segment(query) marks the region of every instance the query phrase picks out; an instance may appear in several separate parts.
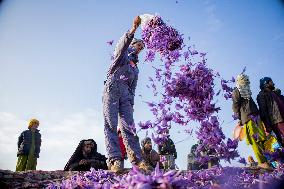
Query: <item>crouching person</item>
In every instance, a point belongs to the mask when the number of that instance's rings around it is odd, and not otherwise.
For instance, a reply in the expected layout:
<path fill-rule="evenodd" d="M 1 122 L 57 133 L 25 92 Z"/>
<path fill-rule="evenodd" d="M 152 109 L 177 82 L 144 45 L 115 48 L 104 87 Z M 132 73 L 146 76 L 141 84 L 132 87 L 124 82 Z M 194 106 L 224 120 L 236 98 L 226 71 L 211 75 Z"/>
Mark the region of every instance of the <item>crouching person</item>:
<path fill-rule="evenodd" d="M 75 151 L 67 163 L 64 168 L 65 171 L 69 170 L 72 171 L 88 171 L 92 168 L 97 169 L 95 170 L 102 169 L 107 170 L 106 157 L 97 152 L 97 146 L 96 142 L 92 139 L 88 139 L 88 140 L 81 140 Z"/>
<path fill-rule="evenodd" d="M 160 157 L 158 153 L 153 149 L 152 148 L 152 143 L 150 138 L 148 137 L 146 137 L 146 138 L 142 140 L 141 144 L 142 148 L 142 156 L 145 162 L 153 168 L 155 168 L 157 164 L 158 162 L 160 167 L 163 165 L 160 162 Z"/>
<path fill-rule="evenodd" d="M 39 121 L 35 119 L 31 119 L 29 123 L 28 130 L 23 131 L 19 137 L 18 140 L 18 151 L 17 153 L 18 159 L 16 167 L 16 171 L 36 170 L 37 162 L 37 158 L 39 158 L 40 149 L 41 143 L 41 134 L 40 134 L 38 129 L 37 129 L 39 125 Z"/>
<path fill-rule="evenodd" d="M 158 151 L 160 155 L 164 158 L 163 165 L 164 169 L 175 169 L 175 159 L 177 158 L 177 154 L 174 142 L 170 139 L 169 131 L 166 131 L 166 134 L 168 134 L 168 137 L 166 141 L 162 144 L 158 146 Z"/>

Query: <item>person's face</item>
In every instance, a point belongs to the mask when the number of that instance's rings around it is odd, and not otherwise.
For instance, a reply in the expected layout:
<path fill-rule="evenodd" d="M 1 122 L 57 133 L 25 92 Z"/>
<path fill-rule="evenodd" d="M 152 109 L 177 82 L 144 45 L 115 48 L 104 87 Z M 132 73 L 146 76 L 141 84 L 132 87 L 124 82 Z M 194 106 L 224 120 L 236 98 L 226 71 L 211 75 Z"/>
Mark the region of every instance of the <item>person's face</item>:
<path fill-rule="evenodd" d="M 35 123 L 31 126 L 32 131 L 33 130 L 36 130 L 38 128 L 39 124 Z"/>
<path fill-rule="evenodd" d="M 91 144 L 85 144 L 83 149 L 86 154 L 88 154 L 92 151 L 93 145 Z"/>
<path fill-rule="evenodd" d="M 268 82 L 268 88 L 271 88 L 269 89 L 274 90 L 275 86 L 273 81 L 272 80 Z"/>
<path fill-rule="evenodd" d="M 169 131 L 167 129 L 165 132 L 164 130 L 164 135 L 169 135 Z"/>
<path fill-rule="evenodd" d="M 152 145 L 151 141 L 147 141 L 144 147 L 146 150 L 152 150 Z"/>
<path fill-rule="evenodd" d="M 135 47 L 135 51 L 137 55 L 144 49 L 144 44 L 142 42 L 138 42 L 134 44 L 133 47 L 134 49 Z"/>

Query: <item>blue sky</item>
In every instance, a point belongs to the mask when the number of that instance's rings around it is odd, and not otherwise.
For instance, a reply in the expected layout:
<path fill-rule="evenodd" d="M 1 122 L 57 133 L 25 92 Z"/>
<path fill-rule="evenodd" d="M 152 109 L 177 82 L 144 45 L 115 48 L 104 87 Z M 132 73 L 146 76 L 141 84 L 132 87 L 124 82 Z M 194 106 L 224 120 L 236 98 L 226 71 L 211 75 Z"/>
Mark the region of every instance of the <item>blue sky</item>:
<path fill-rule="evenodd" d="M 94 0 L 78 1 L 56 0 L 44 1 L 26 0 L 28 1 L 4 0 L 0 6 L 0 157 L 0 168 L 14 170 L 16 162 L 16 144 L 18 135 L 27 127 L 27 123 L 30 118 L 35 117 L 39 119 L 41 123 L 40 127 L 43 139 L 41 156 L 38 161 L 38 169 L 47 170 L 62 169 L 78 143 L 82 138 L 93 138 L 97 141 L 99 151 L 105 154 L 102 109 L 102 96 L 103 84 L 110 61 L 110 57 L 113 47 L 108 46 L 106 42 L 110 40 L 117 40 L 124 32 L 130 28 L 134 17 L 141 14 L 158 14 L 171 25 L 184 34 L 185 39 L 190 38 L 189 44 L 194 45 L 196 49 L 207 53 L 208 65 L 221 74 L 225 78 L 230 78 L 240 73 L 245 66 L 250 77 L 254 100 L 258 92 L 259 78 L 270 75 L 278 88 L 284 90 L 284 85 L 282 81 L 284 54 L 284 1 L 277 0 L 269 1 L 265 0 L 255 1 L 250 0 L 230 1 L 192 1 L 180 0 L 177 4 L 175 0 L 135 1 L 124 0 L 118 1 L 100 1 Z M 142 101 L 151 99 L 151 93 L 147 89 L 148 77 L 154 75 L 151 66 L 161 64 L 158 59 L 152 63 L 143 63 L 144 53 L 140 59 L 140 72 L 135 103 L 135 122 L 151 119 L 151 115 L 146 106 Z M 171 132 L 172 138 L 176 143 L 178 154 L 177 164 L 181 169 L 186 169 L 186 157 L 194 140 L 194 136 L 183 142 L 178 142 L 188 137 L 181 128 L 175 127 Z M 236 122 L 231 122 L 231 102 L 219 99 L 219 104 L 222 110 L 218 115 L 223 125 L 223 130 L 227 137 L 231 137 Z M 251 149 L 242 141 L 239 148 L 241 155 L 245 156 L 252 155 Z M 145 136 L 145 132 L 139 132 L 140 140 Z M 135 37 L 141 37 L 139 29 Z M 196 127 L 197 123 L 192 123 L 191 127 Z M 137 96 L 141 94 L 142 98 Z"/>

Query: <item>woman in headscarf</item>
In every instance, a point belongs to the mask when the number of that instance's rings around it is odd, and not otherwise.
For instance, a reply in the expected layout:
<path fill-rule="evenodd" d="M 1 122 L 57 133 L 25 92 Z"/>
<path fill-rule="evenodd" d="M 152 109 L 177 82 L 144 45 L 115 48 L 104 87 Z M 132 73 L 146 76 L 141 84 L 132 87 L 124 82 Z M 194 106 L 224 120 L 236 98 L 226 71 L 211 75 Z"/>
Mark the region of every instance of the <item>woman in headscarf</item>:
<path fill-rule="evenodd" d="M 70 170 L 71 171 L 88 171 L 92 168 L 91 167 L 97 170 L 102 169 L 106 170 L 107 169 L 106 160 L 107 158 L 103 155 L 97 152 L 97 146 L 96 142 L 92 139 L 87 139 L 89 140 L 81 140 L 75 151 L 65 166 L 64 169 L 66 171 Z"/>
<path fill-rule="evenodd" d="M 245 131 L 246 141 L 248 145 L 252 145 L 253 150 L 256 157 L 259 163 L 259 166 L 263 168 L 269 168 L 267 161 L 263 154 L 264 150 L 264 143 L 266 140 L 266 135 L 264 129 L 263 124 L 259 116 L 259 112 L 255 103 L 251 96 L 252 94 L 250 88 L 250 83 L 249 78 L 246 74 L 241 74 L 237 76 L 236 83 L 236 87 L 233 91 L 232 97 L 233 103 L 232 107 L 235 114 L 239 120 L 240 125 L 243 125 Z"/>
<path fill-rule="evenodd" d="M 136 165 L 141 169 L 146 171 L 151 168 L 142 159 L 141 150 L 134 126 L 133 111 L 135 91 L 138 78 L 138 54 L 144 49 L 144 44 L 142 40 L 136 39 L 134 38 L 134 34 L 141 22 L 140 16 L 138 16 L 134 19 L 132 28 L 121 37 L 115 49 L 113 62 L 110 67 L 108 72 L 104 90 L 103 101 L 104 127 L 106 146 L 107 153 L 109 158 L 108 163 L 109 169 L 112 171 L 117 172 L 122 170 L 122 156 L 119 144 L 119 140 L 117 131 L 118 119 L 122 128 L 120 128 L 124 143 L 126 147 L 127 155 L 131 163 Z"/>

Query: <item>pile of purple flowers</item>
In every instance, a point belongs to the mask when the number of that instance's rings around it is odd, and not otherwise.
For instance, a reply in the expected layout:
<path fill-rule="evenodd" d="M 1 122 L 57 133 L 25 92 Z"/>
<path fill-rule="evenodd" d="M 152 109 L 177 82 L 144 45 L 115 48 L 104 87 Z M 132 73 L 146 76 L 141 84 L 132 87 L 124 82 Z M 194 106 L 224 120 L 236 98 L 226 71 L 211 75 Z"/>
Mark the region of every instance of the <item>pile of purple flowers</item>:
<path fill-rule="evenodd" d="M 159 188 L 203 188 L 201 189 L 210 188 L 218 188 L 229 189 L 235 188 L 239 189 L 246 188 L 279 188 L 279 184 L 284 178 L 284 168 L 280 167 L 273 171 L 268 173 L 246 168 L 228 167 L 214 167 L 214 168 L 197 171 L 171 171 L 165 172 L 157 166 L 154 172 L 148 175 L 143 174 L 135 167 L 127 173 L 122 175 L 118 175 L 102 170 L 97 171 L 93 169 L 89 172 L 81 172 L 74 176 L 59 183 L 55 183 L 49 184 L 48 189 L 65 189 L 69 188 L 86 189 L 97 189 L 102 188 L 106 189 L 123 188 L 144 189 Z"/>
<path fill-rule="evenodd" d="M 146 60 L 150 61 L 154 60 L 155 53 L 157 52 L 162 56 L 160 57 L 168 59 L 176 62 L 178 51 L 182 49 L 181 48 L 183 43 L 183 39 L 182 37 L 177 30 L 170 26 L 167 26 L 164 22 L 159 16 L 155 16 L 155 17 L 151 19 L 143 29 L 142 32 L 142 38 L 145 43 L 148 50 Z"/>

